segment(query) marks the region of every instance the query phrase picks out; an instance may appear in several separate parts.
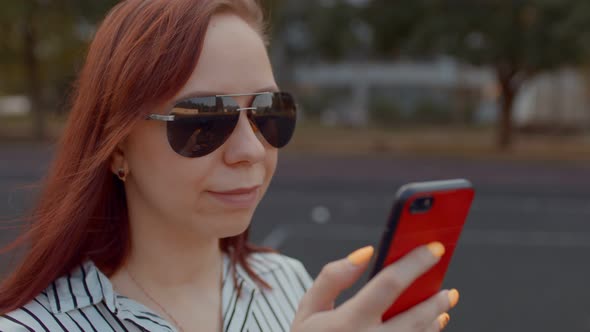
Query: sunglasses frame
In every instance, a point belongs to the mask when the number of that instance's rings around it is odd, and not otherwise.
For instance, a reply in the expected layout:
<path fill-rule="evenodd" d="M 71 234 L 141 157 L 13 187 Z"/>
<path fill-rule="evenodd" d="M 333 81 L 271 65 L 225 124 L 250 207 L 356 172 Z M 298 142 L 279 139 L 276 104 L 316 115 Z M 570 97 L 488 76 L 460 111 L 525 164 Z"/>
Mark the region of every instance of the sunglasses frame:
<path fill-rule="evenodd" d="M 261 134 L 268 143 L 276 148 L 282 148 L 289 142 L 293 134 L 296 116 L 290 129 L 286 129 L 290 131 L 286 136 L 264 132 L 259 126 L 259 120 L 252 119 L 251 116 L 256 116 L 258 108 L 267 109 L 265 105 L 254 106 L 258 96 L 265 95 L 272 96 L 274 101 L 275 95 L 287 95 L 291 102 L 295 112 L 298 106 L 290 93 L 283 91 L 270 91 L 247 93 L 223 94 L 199 96 L 190 96 L 177 101 L 169 110 L 167 114 L 163 114 L 153 113 L 146 116 L 145 119 L 166 122 L 168 131 L 173 122 L 183 120 L 173 113 L 175 108 L 180 107 L 185 102 L 201 98 L 213 98 L 218 102 L 224 103 L 224 98 L 227 97 L 231 98 L 234 97 L 249 96 L 253 97 L 250 107 L 239 107 L 239 104 L 232 105 L 232 111 L 235 115 L 242 111 L 248 111 L 248 118 Z M 220 146 L 215 147 L 217 143 L 213 142 L 214 147 L 211 150 L 206 149 L 203 153 L 192 151 L 195 153 L 186 152 L 185 148 L 180 148 L 177 143 L 172 141 L 173 139 L 168 132 L 168 141 L 171 147 L 174 151 L 182 156 L 190 158 L 202 157 L 212 152 Z M 220 143 L 221 144 L 230 136 L 222 136 Z M 229 133 L 235 129 L 235 122 L 234 126 Z"/>
<path fill-rule="evenodd" d="M 206 96 L 198 96 L 184 99 L 180 101 L 175 104 L 176 105 L 182 101 L 188 99 L 198 98 L 215 97 L 215 98 L 222 97 L 232 97 L 251 96 L 255 97 L 261 95 L 278 93 L 278 91 L 268 91 L 264 92 L 248 93 L 230 94 L 226 94 Z M 175 121 L 175 115 L 152 114 L 146 115 L 146 120 L 153 120 L 169 122 L 171 121 Z M 245 107 L 241 108 L 237 108 L 236 111 L 243 111 L 252 110 L 254 111 L 258 109 L 258 107 Z M 170 114 L 175 106 L 173 106 L 169 112 Z"/>

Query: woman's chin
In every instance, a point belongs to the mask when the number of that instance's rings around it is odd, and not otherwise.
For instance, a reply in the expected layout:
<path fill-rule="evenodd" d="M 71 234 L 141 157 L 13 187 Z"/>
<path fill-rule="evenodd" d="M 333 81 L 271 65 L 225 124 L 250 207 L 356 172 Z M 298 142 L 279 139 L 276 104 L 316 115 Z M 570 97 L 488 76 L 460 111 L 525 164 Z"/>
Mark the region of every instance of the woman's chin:
<path fill-rule="evenodd" d="M 202 238 L 223 238 L 237 236 L 243 233 L 247 230 L 251 223 L 254 212 L 254 209 L 241 209 L 237 210 L 221 210 L 211 211 L 208 213 L 194 213 L 191 219 L 186 221 L 190 223 L 189 229 L 185 231 L 196 233 L 195 235 Z"/>
<path fill-rule="evenodd" d="M 237 236 L 243 233 L 247 230 L 251 223 L 252 215 L 242 215 L 234 215 L 234 216 L 212 221 L 209 231 L 214 231 L 218 238 L 222 238 L 231 237 Z"/>
<path fill-rule="evenodd" d="M 250 224 L 250 222 L 245 222 L 243 223 L 239 223 L 233 224 L 224 229 L 221 237 L 223 238 L 228 237 L 232 237 L 237 236 L 245 232 L 248 228 Z"/>

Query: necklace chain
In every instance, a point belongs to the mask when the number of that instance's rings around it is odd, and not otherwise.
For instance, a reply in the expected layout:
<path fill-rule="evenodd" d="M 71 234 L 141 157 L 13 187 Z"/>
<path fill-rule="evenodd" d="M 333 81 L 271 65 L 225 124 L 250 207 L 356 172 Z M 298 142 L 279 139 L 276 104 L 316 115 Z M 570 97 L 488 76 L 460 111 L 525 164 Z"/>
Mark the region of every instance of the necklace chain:
<path fill-rule="evenodd" d="M 135 284 L 144 294 L 146 296 L 164 312 L 173 322 L 180 332 L 184 332 L 184 330 L 180 324 L 175 319 L 163 306 L 150 295 L 134 277 L 130 272 L 128 269 L 125 269 L 127 273 Z"/>

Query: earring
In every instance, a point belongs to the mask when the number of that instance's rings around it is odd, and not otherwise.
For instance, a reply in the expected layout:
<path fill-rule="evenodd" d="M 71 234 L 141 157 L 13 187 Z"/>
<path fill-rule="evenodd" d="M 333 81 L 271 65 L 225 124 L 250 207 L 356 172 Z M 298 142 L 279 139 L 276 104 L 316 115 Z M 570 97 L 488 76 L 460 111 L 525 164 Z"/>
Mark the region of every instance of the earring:
<path fill-rule="evenodd" d="M 123 168 L 119 168 L 117 173 L 117 177 L 118 176 L 120 180 L 125 181 L 126 173 L 124 169 Z"/>

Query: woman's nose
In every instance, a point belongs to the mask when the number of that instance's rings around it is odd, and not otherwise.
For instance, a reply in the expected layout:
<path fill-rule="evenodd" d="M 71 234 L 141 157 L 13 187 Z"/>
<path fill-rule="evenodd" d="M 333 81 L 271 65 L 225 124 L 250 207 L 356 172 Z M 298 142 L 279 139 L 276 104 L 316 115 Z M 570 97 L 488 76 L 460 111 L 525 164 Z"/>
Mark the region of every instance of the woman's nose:
<path fill-rule="evenodd" d="M 234 164 L 242 162 L 245 162 L 253 164 L 264 160 L 266 149 L 265 145 L 259 137 L 260 134 L 254 124 L 251 123 L 247 116 L 247 111 L 244 110 L 240 112 L 239 120 L 233 132 L 226 142 L 225 145 L 224 158 L 227 164 Z"/>

